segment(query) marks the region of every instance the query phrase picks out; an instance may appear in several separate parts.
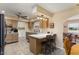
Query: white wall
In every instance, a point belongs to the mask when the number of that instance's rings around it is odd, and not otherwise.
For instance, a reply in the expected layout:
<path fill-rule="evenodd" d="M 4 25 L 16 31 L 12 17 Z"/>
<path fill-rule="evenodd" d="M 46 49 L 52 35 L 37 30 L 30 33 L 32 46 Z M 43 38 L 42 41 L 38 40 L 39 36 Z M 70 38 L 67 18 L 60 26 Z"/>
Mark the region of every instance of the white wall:
<path fill-rule="evenodd" d="M 63 48 L 63 22 L 64 24 L 63 20 L 59 19 L 55 19 L 58 17 L 56 16 L 55 16 L 51 19 L 53 19 L 54 25 L 53 33 L 56 33 L 57 35 L 56 46 L 59 48 Z"/>
<path fill-rule="evenodd" d="M 57 45 L 56 46 L 60 48 L 63 48 L 63 25 L 65 20 L 70 17 L 74 15 L 79 14 L 79 8 L 78 7 L 75 7 L 71 8 L 67 10 L 62 11 L 54 14 L 54 16 L 52 18 L 51 22 L 54 22 L 55 28 L 54 26 L 53 32 L 57 34 L 57 42 L 56 40 Z"/>

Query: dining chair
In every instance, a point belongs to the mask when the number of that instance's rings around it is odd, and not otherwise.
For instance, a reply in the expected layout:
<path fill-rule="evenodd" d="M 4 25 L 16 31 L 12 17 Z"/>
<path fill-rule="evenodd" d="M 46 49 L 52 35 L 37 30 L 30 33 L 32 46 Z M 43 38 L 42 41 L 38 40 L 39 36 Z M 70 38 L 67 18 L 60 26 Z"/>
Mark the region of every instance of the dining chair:
<path fill-rule="evenodd" d="M 75 44 L 77 45 L 73 45 L 71 48 L 70 55 L 79 55 L 79 44 Z"/>
<path fill-rule="evenodd" d="M 64 40 L 64 46 L 66 54 L 69 55 L 70 54 L 71 46 L 72 45 L 71 42 L 68 37 L 65 37 Z"/>

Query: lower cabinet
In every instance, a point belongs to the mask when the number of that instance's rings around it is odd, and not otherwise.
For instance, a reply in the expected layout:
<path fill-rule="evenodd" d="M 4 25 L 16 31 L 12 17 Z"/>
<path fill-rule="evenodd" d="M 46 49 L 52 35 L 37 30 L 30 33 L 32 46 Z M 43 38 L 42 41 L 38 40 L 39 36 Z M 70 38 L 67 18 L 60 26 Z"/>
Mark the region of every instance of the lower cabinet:
<path fill-rule="evenodd" d="M 7 44 L 12 43 L 18 42 L 18 34 L 7 34 L 5 41 Z"/>

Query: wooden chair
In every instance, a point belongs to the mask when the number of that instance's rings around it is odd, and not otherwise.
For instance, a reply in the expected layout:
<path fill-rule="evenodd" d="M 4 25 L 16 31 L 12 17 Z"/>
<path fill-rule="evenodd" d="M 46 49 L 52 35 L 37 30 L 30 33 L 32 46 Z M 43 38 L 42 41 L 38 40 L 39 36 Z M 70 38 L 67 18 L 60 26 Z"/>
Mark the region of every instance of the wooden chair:
<path fill-rule="evenodd" d="M 64 46 L 66 54 L 69 55 L 70 54 L 71 46 L 72 45 L 71 42 L 68 37 L 65 37 L 64 40 Z"/>
<path fill-rule="evenodd" d="M 73 45 L 71 48 L 70 56 L 71 55 L 79 55 L 79 44 L 75 44 L 77 45 Z"/>

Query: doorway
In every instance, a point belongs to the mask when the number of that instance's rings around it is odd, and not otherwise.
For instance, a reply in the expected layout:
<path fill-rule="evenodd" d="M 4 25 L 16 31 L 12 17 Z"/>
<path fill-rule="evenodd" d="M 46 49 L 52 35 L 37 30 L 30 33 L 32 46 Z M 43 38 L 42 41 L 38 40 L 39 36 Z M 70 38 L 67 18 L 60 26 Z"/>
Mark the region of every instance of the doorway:
<path fill-rule="evenodd" d="M 18 26 L 18 37 L 21 38 L 26 38 L 26 31 L 25 26 L 25 22 L 23 22 L 19 21 L 18 24 L 17 28 Z"/>

